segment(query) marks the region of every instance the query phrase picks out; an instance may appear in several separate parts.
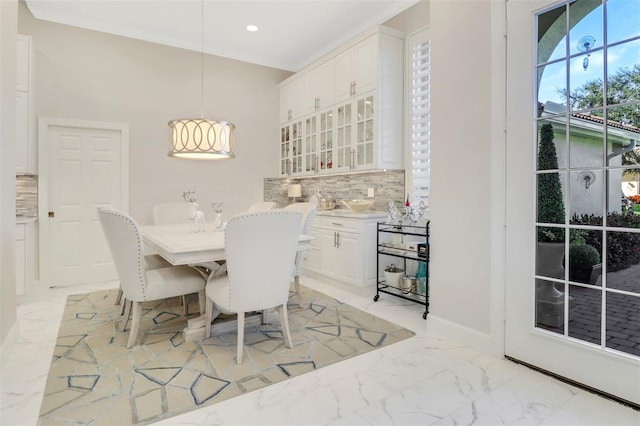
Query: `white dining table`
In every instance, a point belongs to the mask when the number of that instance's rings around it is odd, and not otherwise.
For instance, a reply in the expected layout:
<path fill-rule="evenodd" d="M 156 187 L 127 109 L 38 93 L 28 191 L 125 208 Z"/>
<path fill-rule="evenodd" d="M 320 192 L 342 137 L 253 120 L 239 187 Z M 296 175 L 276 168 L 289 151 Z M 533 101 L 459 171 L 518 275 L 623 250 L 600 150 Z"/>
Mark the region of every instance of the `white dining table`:
<path fill-rule="evenodd" d="M 184 224 L 160 225 L 146 225 L 140 227 L 145 247 L 158 254 L 174 265 L 195 265 L 217 261 L 225 260 L 224 231 L 224 226 L 220 229 L 214 228 L 213 224 L 205 224 L 203 228 L 197 232 L 193 224 L 186 223 Z M 189 320 L 187 326 L 183 332 L 185 340 L 191 340 L 204 338 L 205 330 L 204 312 L 201 316 Z M 299 240 L 298 251 L 311 249 L 312 236 L 301 234 Z M 220 332 L 235 328 L 234 322 L 228 322 L 215 329 Z M 250 325 L 254 322 L 261 321 L 260 314 L 253 317 L 248 316 L 245 321 L 245 325 Z M 209 278 L 213 278 L 214 271 Z"/>
<path fill-rule="evenodd" d="M 161 256 L 174 265 L 189 265 L 224 260 L 225 256 L 224 237 L 224 228 L 216 230 L 212 224 L 205 224 L 203 231 L 195 232 L 192 224 L 157 225 L 148 225 L 140 227 L 145 246 Z M 310 249 L 312 237 L 301 233 L 298 247 L 299 251 Z"/>

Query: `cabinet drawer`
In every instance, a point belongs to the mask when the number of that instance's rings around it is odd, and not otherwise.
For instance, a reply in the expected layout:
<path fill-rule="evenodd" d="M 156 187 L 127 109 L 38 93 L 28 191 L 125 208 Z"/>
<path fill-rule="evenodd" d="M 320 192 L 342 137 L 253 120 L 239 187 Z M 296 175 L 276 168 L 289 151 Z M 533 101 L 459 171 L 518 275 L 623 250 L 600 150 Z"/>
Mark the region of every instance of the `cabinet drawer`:
<path fill-rule="evenodd" d="M 327 229 L 338 231 L 355 232 L 360 233 L 362 229 L 362 221 L 357 219 L 350 219 L 339 217 L 322 217 L 321 226 L 322 228 Z"/>

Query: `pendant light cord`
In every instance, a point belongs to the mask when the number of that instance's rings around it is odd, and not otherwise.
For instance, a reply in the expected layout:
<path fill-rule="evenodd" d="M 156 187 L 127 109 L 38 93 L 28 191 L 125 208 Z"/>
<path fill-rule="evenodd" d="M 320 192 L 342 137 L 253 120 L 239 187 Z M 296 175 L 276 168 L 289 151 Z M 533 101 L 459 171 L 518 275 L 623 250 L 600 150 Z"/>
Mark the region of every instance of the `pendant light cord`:
<path fill-rule="evenodd" d="M 202 0 L 201 7 L 201 95 L 200 93 L 201 101 L 201 118 L 205 119 L 204 118 L 204 51 L 205 47 L 204 34 L 205 19 L 204 18 L 204 4 L 205 0 Z"/>

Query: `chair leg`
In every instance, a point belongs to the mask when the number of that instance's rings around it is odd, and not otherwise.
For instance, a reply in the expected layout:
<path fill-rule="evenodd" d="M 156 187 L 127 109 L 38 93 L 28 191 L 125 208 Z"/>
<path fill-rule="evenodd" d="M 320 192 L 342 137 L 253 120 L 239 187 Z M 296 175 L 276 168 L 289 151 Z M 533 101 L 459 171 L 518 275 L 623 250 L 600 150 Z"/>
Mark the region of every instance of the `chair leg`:
<path fill-rule="evenodd" d="M 119 331 L 124 331 L 126 330 L 126 326 L 129 320 L 129 318 L 131 311 L 132 302 L 126 299 L 124 299 L 122 303 L 123 307 L 123 319 L 121 323 L 121 330 Z"/>
<path fill-rule="evenodd" d="M 188 316 L 188 302 L 186 298 L 186 295 L 182 295 L 181 297 L 183 308 L 184 306 L 184 315 L 187 316 Z"/>
<path fill-rule="evenodd" d="M 123 293 L 122 289 L 123 288 L 119 287 L 115 302 L 115 305 L 119 305 L 121 302 L 122 297 Z"/>
<path fill-rule="evenodd" d="M 206 298 L 205 319 L 205 339 L 210 337 L 211 331 L 211 323 L 213 319 L 213 313 L 214 305 L 212 300 L 208 298 Z"/>
<path fill-rule="evenodd" d="M 289 348 L 293 348 L 291 335 L 289 327 L 287 310 L 286 301 L 283 305 L 279 305 L 276 309 L 279 315 L 281 323 L 281 326 L 285 342 L 285 345 Z"/>
<path fill-rule="evenodd" d="M 132 323 L 128 341 L 127 348 L 132 347 L 136 339 L 139 326 L 140 322 L 141 312 L 141 302 L 132 302 L 133 307 L 132 308 Z"/>
<path fill-rule="evenodd" d="M 124 313 L 126 308 L 127 299 L 123 297 L 120 303 L 120 315 L 121 317 Z"/>
<path fill-rule="evenodd" d="M 302 308 L 301 301 L 301 296 L 299 280 L 299 275 L 296 275 L 294 278 L 294 284 L 298 302 L 299 307 Z"/>
<path fill-rule="evenodd" d="M 201 290 L 203 291 L 198 292 L 198 301 L 200 314 L 204 314 L 207 308 L 206 307 L 207 299 L 206 295 L 205 290 Z"/>
<path fill-rule="evenodd" d="M 242 364 L 243 350 L 244 333 L 245 317 L 245 312 L 237 312 L 237 328 L 238 326 L 237 333 L 237 364 Z"/>

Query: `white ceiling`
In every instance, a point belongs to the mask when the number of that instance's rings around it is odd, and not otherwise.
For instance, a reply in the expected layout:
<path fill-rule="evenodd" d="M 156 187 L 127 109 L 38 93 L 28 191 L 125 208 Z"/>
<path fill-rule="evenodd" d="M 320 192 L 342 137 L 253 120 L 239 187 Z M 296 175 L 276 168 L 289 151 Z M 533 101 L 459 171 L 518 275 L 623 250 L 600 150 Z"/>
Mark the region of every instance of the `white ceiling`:
<path fill-rule="evenodd" d="M 203 50 L 202 19 L 204 15 L 204 51 L 208 53 L 290 71 L 297 71 L 331 50 L 369 28 L 382 23 L 418 2 L 418 0 L 203 0 L 140 0 L 24 0 L 35 18 L 197 51 Z M 245 27 L 250 24 L 257 25 L 260 29 L 256 32 L 248 32 Z"/>

